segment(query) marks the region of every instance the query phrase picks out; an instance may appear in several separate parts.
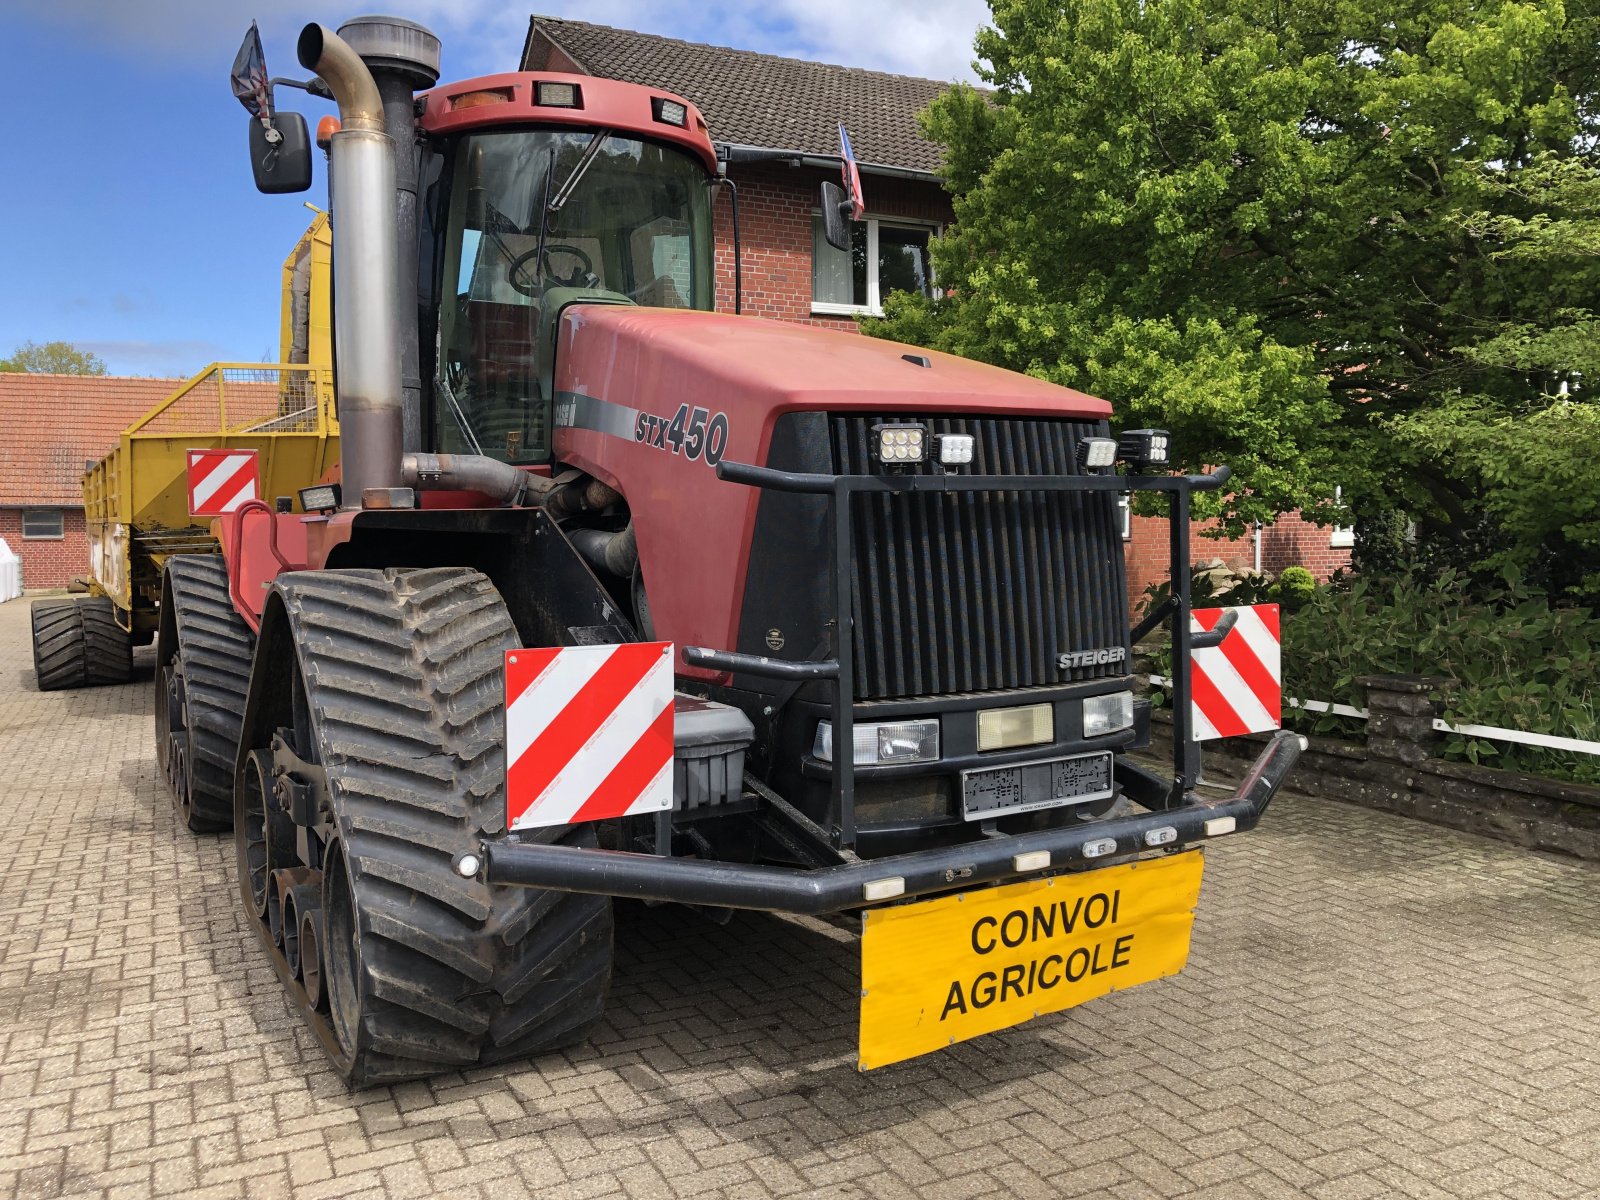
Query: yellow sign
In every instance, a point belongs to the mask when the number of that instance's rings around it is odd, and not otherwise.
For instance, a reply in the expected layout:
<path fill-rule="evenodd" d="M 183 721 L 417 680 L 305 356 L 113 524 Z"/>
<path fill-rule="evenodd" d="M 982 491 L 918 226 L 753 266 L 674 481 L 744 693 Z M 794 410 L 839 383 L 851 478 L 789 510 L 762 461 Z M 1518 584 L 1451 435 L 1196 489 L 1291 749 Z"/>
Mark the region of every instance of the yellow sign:
<path fill-rule="evenodd" d="M 1193 852 L 864 912 L 859 1067 L 863 1070 L 884 1066 L 1180 971 L 1186 962 L 1203 867 L 1203 854 Z"/>

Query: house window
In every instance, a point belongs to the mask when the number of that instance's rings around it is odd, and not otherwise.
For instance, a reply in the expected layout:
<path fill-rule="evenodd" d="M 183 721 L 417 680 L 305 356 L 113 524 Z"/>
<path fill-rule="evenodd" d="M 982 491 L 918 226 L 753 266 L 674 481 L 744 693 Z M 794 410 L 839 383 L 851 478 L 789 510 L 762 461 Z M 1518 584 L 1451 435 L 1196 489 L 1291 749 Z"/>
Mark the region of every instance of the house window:
<path fill-rule="evenodd" d="M 26 540 L 59 540 L 64 538 L 64 509 L 25 509 L 22 513 L 22 537 Z"/>
<path fill-rule="evenodd" d="M 1348 549 L 1353 547 L 1355 531 L 1354 524 L 1348 525 L 1335 525 L 1330 537 L 1330 548 L 1337 549 Z M 1336 486 L 1334 498 L 1336 506 L 1341 510 L 1345 508 L 1342 498 L 1342 486 Z"/>
<path fill-rule="evenodd" d="M 1122 539 L 1131 540 L 1131 493 L 1120 493 L 1118 497 L 1119 520 Z"/>
<path fill-rule="evenodd" d="M 928 247 L 935 230 L 932 226 L 870 218 L 851 223 L 851 250 L 839 251 L 826 241 L 822 216 L 813 213 L 813 312 L 826 315 L 882 314 L 882 297 L 893 291 L 913 291 L 932 296 L 933 286 Z"/>

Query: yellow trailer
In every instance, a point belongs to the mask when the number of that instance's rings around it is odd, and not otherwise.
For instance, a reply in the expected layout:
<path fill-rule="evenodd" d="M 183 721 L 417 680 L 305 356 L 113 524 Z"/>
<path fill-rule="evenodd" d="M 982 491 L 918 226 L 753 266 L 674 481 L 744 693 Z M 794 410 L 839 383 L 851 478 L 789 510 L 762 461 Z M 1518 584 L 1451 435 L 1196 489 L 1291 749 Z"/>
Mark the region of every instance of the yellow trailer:
<path fill-rule="evenodd" d="M 254 451 L 259 475 L 258 496 L 270 504 L 318 481 L 338 461 L 338 426 L 335 412 L 330 321 L 331 235 L 326 214 L 320 212 L 284 262 L 279 364 L 212 363 L 121 433 L 117 446 L 82 477 L 93 595 L 85 599 L 39 602 L 32 609 L 35 669 L 41 691 L 125 681 L 131 670 L 131 646 L 150 642 L 158 627 L 162 572 L 170 555 L 213 552 L 219 547 L 214 518 L 192 514 L 187 476 L 190 450 Z"/>
<path fill-rule="evenodd" d="M 187 483 L 187 452 L 214 448 L 257 452 L 262 498 L 271 501 L 317 481 L 337 460 L 337 427 L 333 409 L 331 370 L 307 364 L 213 363 L 123 432 L 115 449 L 86 473 L 83 484 L 92 581 L 112 602 L 118 625 L 141 643 L 155 631 L 162 570 L 170 554 L 203 552 L 217 547 L 211 519 L 191 516 Z"/>

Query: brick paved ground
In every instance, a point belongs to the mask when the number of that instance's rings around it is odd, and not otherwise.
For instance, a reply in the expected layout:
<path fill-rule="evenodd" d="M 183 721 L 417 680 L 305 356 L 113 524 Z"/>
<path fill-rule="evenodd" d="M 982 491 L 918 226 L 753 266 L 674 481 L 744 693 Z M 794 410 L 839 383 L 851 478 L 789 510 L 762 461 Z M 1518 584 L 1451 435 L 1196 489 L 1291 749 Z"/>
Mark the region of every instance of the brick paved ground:
<path fill-rule="evenodd" d="M 722 928 L 686 913 L 629 909 L 619 919 L 619 959 L 609 1019 L 585 1047 L 542 1061 L 350 1096 L 289 1013 L 235 906 L 231 842 L 179 831 L 149 754 L 148 684 L 46 696 L 33 691 L 24 602 L 0 605 L 0 801 L 7 835 L 0 862 L 0 1195 L 412 1196 L 972 1197 L 984 1195 L 1585 1196 L 1600 1192 L 1600 875 L 1596 869 L 1365 811 L 1301 799 L 1281 800 L 1261 832 L 1213 847 L 1188 972 L 1051 1019 L 862 1077 L 852 1069 L 857 958 L 849 936 L 824 924 L 744 915 Z"/>

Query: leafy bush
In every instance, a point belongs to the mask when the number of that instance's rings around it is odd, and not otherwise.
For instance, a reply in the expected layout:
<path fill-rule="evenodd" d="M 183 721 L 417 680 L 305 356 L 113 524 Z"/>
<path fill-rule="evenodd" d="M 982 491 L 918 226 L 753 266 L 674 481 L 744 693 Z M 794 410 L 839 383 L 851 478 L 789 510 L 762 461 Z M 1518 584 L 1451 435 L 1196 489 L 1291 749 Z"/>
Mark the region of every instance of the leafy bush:
<path fill-rule="evenodd" d="M 1275 598 L 1290 612 L 1296 611 L 1312 598 L 1316 589 L 1316 581 L 1310 571 L 1301 566 L 1289 566 L 1281 573 L 1272 590 Z"/>
<path fill-rule="evenodd" d="M 1365 707 L 1365 690 L 1355 681 L 1363 675 L 1396 673 L 1443 677 L 1444 718 L 1454 724 L 1477 724 L 1600 741 L 1600 623 L 1588 609 L 1553 607 L 1546 597 L 1526 587 L 1515 573 L 1507 573 L 1500 591 L 1487 600 L 1470 599 L 1458 575 L 1445 570 L 1434 577 L 1407 575 L 1388 581 L 1357 579 L 1347 588 L 1321 587 L 1283 624 L 1284 695 Z M 1600 759 L 1448 734 L 1440 749 L 1446 759 L 1491 760 L 1496 766 L 1554 777 L 1600 783 Z M 1305 715 L 1314 732 L 1347 731 L 1350 725 L 1339 718 Z"/>
<path fill-rule="evenodd" d="M 1445 568 L 1434 573 L 1415 572 L 1384 580 L 1360 577 L 1314 586 L 1298 610 L 1286 605 L 1282 627 L 1284 696 L 1366 707 L 1366 691 L 1356 680 L 1366 675 L 1397 674 L 1441 677 L 1442 717 L 1453 724 L 1473 724 L 1600 741 L 1600 620 L 1588 608 L 1556 606 L 1509 571 L 1489 598 L 1479 600 L 1460 575 Z M 1553 778 L 1600 783 L 1600 758 L 1445 734 L 1438 751 L 1446 759 L 1479 762 Z M 1364 739 L 1365 721 L 1285 708 L 1285 725 L 1312 733 Z M 1170 646 L 1164 643 L 1154 652 L 1154 674 L 1170 675 Z M 1150 588 L 1146 594 L 1146 607 L 1165 598 L 1165 588 Z M 1205 604 L 1261 602 L 1207 596 Z M 1151 696 L 1158 707 L 1169 700 L 1159 688 Z"/>

